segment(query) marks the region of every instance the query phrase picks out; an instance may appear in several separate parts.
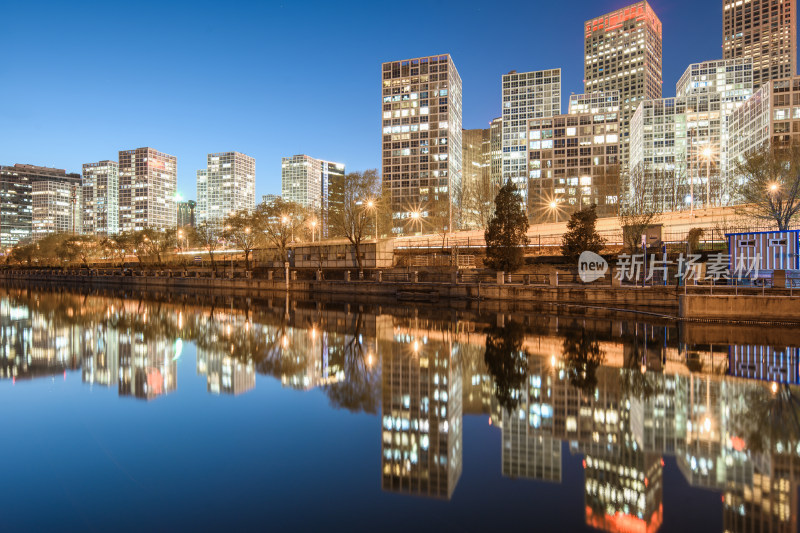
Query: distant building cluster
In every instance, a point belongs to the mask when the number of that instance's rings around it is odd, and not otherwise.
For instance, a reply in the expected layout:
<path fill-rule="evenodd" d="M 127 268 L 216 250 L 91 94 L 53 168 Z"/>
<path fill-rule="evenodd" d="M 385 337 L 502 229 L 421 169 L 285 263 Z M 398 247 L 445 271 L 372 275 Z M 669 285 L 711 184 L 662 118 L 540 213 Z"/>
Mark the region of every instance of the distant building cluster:
<path fill-rule="evenodd" d="M 490 197 L 508 181 L 519 190 L 523 208 L 532 222 L 563 220 L 571 212 L 596 204 L 599 216 L 615 216 L 622 207 L 671 211 L 736 204 L 739 179 L 734 169 L 746 154 L 766 144 L 787 143 L 800 133 L 800 78 L 796 74 L 796 0 L 722 0 L 723 57 L 689 65 L 676 85 L 675 96 L 662 96 L 662 22 L 646 0 L 585 20 L 582 31 L 584 42 L 584 93 L 570 95 L 568 112 L 562 113 L 562 68 L 502 74 L 499 116 L 485 129 L 462 129 L 462 80 L 449 53 L 386 62 L 381 65 L 381 143 L 382 187 L 391 211 L 392 233 L 445 232 L 479 226 L 475 206 L 467 207 L 463 198 Z M 196 203 L 183 203 L 177 194 L 177 161 L 175 157 L 147 147 L 119 152 L 118 159 L 84 164 L 82 175 L 31 165 L 0 166 L 0 240 L 3 248 L 56 231 L 108 235 L 126 231 L 219 222 L 234 212 L 255 209 L 255 159 L 239 152 L 208 153 L 206 168 L 197 171 Z M 281 197 L 318 212 L 326 233 L 330 215 L 344 200 L 345 164 L 301 155 L 281 158 Z M 265 202 L 279 197 L 265 194 Z"/>
<path fill-rule="evenodd" d="M 462 86 L 452 59 L 448 54 L 382 64 L 382 115 L 383 177 L 391 193 L 395 234 L 414 231 L 404 220 L 444 197 L 457 207 L 463 190 L 471 193 L 478 184 L 496 190 L 509 180 L 519 191 L 530 221 L 563 220 L 570 212 L 596 204 L 599 216 L 615 216 L 622 206 L 672 211 L 737 203 L 735 165 L 748 152 L 770 142 L 784 143 L 799 133 L 800 108 L 793 99 L 800 82 L 796 74 L 796 1 L 751 0 L 747 2 L 723 1 L 723 57 L 689 65 L 677 84 L 675 97 L 662 97 L 662 24 L 652 7 L 644 0 L 584 22 L 584 93 L 571 95 L 567 115 L 561 114 L 561 68 L 530 72 L 511 71 L 501 77 L 502 100 L 500 114 L 486 130 L 459 130 Z M 462 145 L 461 158 L 452 152 Z"/>

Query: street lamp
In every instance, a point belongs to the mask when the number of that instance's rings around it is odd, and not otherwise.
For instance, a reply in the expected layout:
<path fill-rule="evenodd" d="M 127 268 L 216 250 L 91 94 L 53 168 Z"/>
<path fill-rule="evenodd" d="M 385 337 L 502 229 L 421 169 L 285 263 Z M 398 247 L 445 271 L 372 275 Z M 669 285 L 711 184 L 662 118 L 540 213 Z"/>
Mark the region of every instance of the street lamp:
<path fill-rule="evenodd" d="M 312 228 L 312 243 L 314 242 L 315 238 L 316 228 L 317 224 L 317 220 L 316 219 L 312 219 L 310 223 Z"/>
<path fill-rule="evenodd" d="M 373 210 L 375 217 L 375 238 L 377 242 L 379 236 L 378 229 L 378 214 L 377 205 L 374 200 L 369 200 L 366 204 L 368 210 Z"/>
<path fill-rule="evenodd" d="M 706 162 L 706 198 L 706 207 L 710 206 L 710 164 L 713 152 L 713 151 L 709 145 L 702 150 L 702 155 Z"/>

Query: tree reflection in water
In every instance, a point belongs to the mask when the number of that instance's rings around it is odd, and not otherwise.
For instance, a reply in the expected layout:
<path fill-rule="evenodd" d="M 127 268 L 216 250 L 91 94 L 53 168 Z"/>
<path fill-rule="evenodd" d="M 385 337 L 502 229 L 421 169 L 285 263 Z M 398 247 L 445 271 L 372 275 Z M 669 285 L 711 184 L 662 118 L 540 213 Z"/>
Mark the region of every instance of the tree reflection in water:
<path fill-rule="evenodd" d="M 523 348 L 523 343 L 525 331 L 523 325 L 513 321 L 508 323 L 503 327 L 492 327 L 487 332 L 484 358 L 489 374 L 494 378 L 494 393 L 500 405 L 509 412 L 519 405 L 519 394 L 527 376 L 528 364 L 528 354 Z"/>
<path fill-rule="evenodd" d="M 570 384 L 586 394 L 592 394 L 597 386 L 597 370 L 603 363 L 605 359 L 598 342 L 595 338 L 590 338 L 587 332 L 581 330 L 580 334 L 576 332 L 564 339 L 563 346 L 563 353 Z"/>

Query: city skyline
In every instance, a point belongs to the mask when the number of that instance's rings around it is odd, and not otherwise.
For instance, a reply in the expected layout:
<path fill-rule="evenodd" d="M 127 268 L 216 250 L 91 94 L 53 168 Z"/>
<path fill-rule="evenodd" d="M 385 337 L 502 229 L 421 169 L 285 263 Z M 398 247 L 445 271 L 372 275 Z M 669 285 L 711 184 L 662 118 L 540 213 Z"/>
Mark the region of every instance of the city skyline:
<path fill-rule="evenodd" d="M 630 2 L 613 1 L 600 3 L 580 2 L 568 13 L 549 6 L 523 6 L 518 9 L 551 19 L 550 32 L 563 45 L 543 55 L 529 39 L 509 31 L 506 44 L 488 45 L 470 38 L 473 31 L 485 31 L 488 13 L 479 3 L 468 4 L 456 15 L 444 6 L 435 8 L 457 19 L 460 30 L 429 31 L 431 22 L 417 29 L 426 36 L 416 40 L 389 42 L 374 35 L 377 30 L 366 26 L 365 36 L 387 44 L 371 47 L 369 52 L 348 52 L 353 59 L 344 66 L 337 58 L 346 46 L 327 43 L 324 51 L 305 43 L 296 53 L 319 53 L 324 76 L 333 71 L 346 82 L 316 97 L 306 111 L 292 111 L 293 120 L 286 122 L 286 112 L 316 89 L 282 81 L 260 84 L 269 67 L 294 69 L 294 54 L 259 65 L 251 63 L 261 46 L 292 44 L 292 37 L 280 31 L 271 34 L 266 44 L 260 45 L 243 36 L 218 49 L 210 47 L 215 35 L 213 28 L 200 25 L 210 32 L 209 43 L 190 49 L 180 42 L 181 36 L 191 31 L 201 12 L 181 8 L 174 37 L 158 39 L 144 48 L 157 46 L 176 59 L 157 67 L 165 81 L 157 85 L 136 81 L 117 87 L 113 71 L 104 81 L 55 94 L 42 84 L 35 90 L 22 92 L 18 87 L 4 87 L 5 100 L 16 104 L 5 111 L 6 121 L 17 134 L 3 143 L 0 155 L 3 164 L 24 163 L 63 168 L 76 173 L 84 162 L 111 159 L 120 148 L 131 146 L 156 146 L 179 159 L 178 191 L 188 199 L 194 190 L 194 169 L 201 168 L 206 154 L 217 147 L 235 149 L 263 161 L 255 196 L 277 192 L 280 187 L 279 158 L 287 153 L 312 153 L 321 158 L 342 161 L 351 169 L 380 168 L 380 141 L 373 126 L 376 111 L 374 81 L 382 62 L 434 53 L 451 54 L 464 81 L 463 128 L 485 128 L 501 111 L 501 76 L 511 70 L 522 72 L 553 68 L 562 69 L 562 109 L 566 109 L 570 93 L 583 93 L 583 52 L 582 32 L 584 21 L 624 6 Z M 688 21 L 680 19 L 680 2 L 655 1 L 650 3 L 664 25 L 664 83 L 671 87 L 689 63 L 721 58 L 722 5 L 692 6 L 697 18 Z M 122 54 L 133 43 L 121 42 L 99 51 L 92 39 L 76 38 L 66 47 L 73 60 L 69 69 L 43 56 L 48 40 L 20 49 L 13 30 L 0 39 L 10 39 L 11 69 L 32 78 L 32 86 L 43 73 L 60 75 L 65 84 L 108 54 Z M 236 50 L 248 64 L 242 83 L 235 88 L 216 82 L 200 88 L 194 76 L 181 76 L 202 60 L 205 52 L 212 56 Z M 254 111 L 234 127 L 214 128 L 205 111 L 218 101 L 235 97 L 234 106 L 252 106 Z M 380 12 L 364 14 L 352 6 L 345 6 L 333 13 L 321 8 L 317 16 L 342 17 L 354 23 L 380 19 Z M 124 100 L 130 104 L 116 131 L 96 127 Z M 105 31 L 92 22 L 110 14 L 100 9 L 85 21 L 99 38 Z M 708 28 L 711 21 L 716 31 L 705 31 L 690 43 L 682 42 L 679 35 Z M 78 15 L 48 10 L 61 26 Z M 323 108 L 326 117 L 309 137 L 308 126 Z M 291 16 L 295 7 L 285 7 L 262 15 Z M 147 120 L 151 116 L 169 116 L 167 123 Z M 252 7 L 253 23 L 260 19 L 259 7 Z M 338 101 L 337 106 L 325 106 L 325 101 Z M 136 99 L 128 91 L 139 91 Z"/>

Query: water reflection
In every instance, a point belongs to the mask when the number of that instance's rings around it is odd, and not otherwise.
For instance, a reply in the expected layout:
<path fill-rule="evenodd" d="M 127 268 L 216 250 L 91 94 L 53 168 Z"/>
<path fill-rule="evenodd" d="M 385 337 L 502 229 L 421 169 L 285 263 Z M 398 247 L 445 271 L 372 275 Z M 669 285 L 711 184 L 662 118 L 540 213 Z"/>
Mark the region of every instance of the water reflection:
<path fill-rule="evenodd" d="M 0 298 L 0 378 L 16 381 L 79 372 L 85 384 L 117 388 L 119 395 L 150 400 L 177 390 L 177 364 L 186 342 L 196 345 L 196 374 L 206 381 L 209 394 L 245 394 L 257 386 L 256 374 L 274 377 L 286 388 L 323 390 L 333 407 L 379 415 L 381 488 L 385 491 L 441 499 L 452 499 L 463 471 L 463 422 L 465 415 L 483 415 L 500 434 L 502 476 L 561 484 L 566 453 L 582 457 L 585 524 L 606 531 L 657 531 L 670 509 L 663 506 L 665 457 L 673 457 L 689 485 L 718 492 L 723 502 L 723 526 L 726 531 L 796 531 L 800 454 L 800 400 L 798 388 L 798 349 L 793 332 L 766 332 L 588 318 L 539 316 L 445 318 L 346 306 L 329 307 L 276 300 L 238 307 L 190 300 L 174 303 L 142 299 L 8 290 Z"/>

